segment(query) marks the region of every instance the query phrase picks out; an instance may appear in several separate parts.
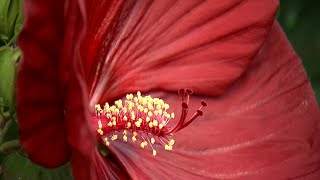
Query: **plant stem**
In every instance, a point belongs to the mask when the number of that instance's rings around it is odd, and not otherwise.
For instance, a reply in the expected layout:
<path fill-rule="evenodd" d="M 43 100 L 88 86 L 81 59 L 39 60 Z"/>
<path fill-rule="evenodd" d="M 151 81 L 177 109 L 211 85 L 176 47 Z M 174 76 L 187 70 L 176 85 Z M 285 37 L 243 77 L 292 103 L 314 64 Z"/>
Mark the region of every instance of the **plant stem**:
<path fill-rule="evenodd" d="M 3 129 L 0 129 L 0 146 L 3 142 L 4 138 L 8 131 L 12 123 L 12 122 L 11 118 L 10 120 L 6 122 Z"/>
<path fill-rule="evenodd" d="M 8 141 L 4 143 L 0 146 L 0 152 L 5 152 L 11 149 L 14 149 L 20 147 L 20 145 L 19 140 L 10 140 L 12 141 Z"/>

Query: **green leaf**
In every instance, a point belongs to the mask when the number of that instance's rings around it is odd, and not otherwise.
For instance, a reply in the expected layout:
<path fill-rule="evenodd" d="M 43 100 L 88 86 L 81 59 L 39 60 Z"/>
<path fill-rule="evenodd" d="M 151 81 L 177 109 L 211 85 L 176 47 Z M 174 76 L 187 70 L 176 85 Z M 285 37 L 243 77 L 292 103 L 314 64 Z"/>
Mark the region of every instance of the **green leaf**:
<path fill-rule="evenodd" d="M 14 108 L 14 95 L 15 81 L 16 67 L 16 63 L 19 58 L 21 54 L 19 50 L 18 49 L 14 49 L 5 46 L 0 48 L 0 75 L 1 79 L 0 84 L 0 96 L 2 100 L 0 109 L 1 109 L 7 112 L 12 112 Z"/>
<path fill-rule="evenodd" d="M 5 157 L 2 164 L 2 175 L 0 179 L 3 180 L 68 180 L 72 179 L 72 175 L 69 164 L 63 166 L 55 169 L 47 169 L 35 164 L 28 159 L 20 155 L 13 154 Z"/>
<path fill-rule="evenodd" d="M 20 30 L 22 23 L 22 7 L 21 0 L 1 0 L 0 3 L 0 35 L 1 39 L 0 40 L 0 44 L 4 45 L 8 44 L 9 45 L 14 42 Z"/>

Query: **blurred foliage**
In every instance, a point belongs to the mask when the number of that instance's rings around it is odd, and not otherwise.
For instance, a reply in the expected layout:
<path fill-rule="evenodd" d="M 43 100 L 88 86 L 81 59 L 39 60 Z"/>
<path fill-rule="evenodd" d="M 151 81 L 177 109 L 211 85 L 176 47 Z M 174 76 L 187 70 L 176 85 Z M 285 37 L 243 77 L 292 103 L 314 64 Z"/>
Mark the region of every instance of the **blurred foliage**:
<path fill-rule="evenodd" d="M 301 58 L 303 64 L 310 79 L 319 104 L 320 102 L 320 32 L 320 19 L 319 21 L 320 13 L 319 9 L 320 7 L 320 1 L 316 0 L 280 0 L 280 9 L 278 15 L 278 19 L 280 23 L 287 35 L 293 47 Z"/>
<path fill-rule="evenodd" d="M 31 162 L 29 159 L 22 156 L 18 154 L 14 154 L 7 156 L 3 163 L 4 165 L 3 174 L 0 179 L 1 180 L 68 180 L 72 179 L 72 174 L 67 165 L 54 169 L 46 169 L 42 167 Z"/>
<path fill-rule="evenodd" d="M 12 48 L 7 46 L 4 46 L 0 47 L 0 75 L 1 79 L 0 84 L 0 99 L 0 110 L 0 114 L 3 115 L 8 112 L 8 113 L 12 113 L 15 101 L 14 98 L 15 81 L 16 69 L 16 64 L 21 54 L 19 50 L 16 48 Z"/>
<path fill-rule="evenodd" d="M 23 20 L 23 18 L 21 0 L 0 0 L 0 46 L 7 45 L 11 45 L 9 44 L 15 43 L 16 38 L 21 28 Z"/>
<path fill-rule="evenodd" d="M 16 46 L 16 39 L 22 27 L 23 17 L 21 0 L 0 0 L 0 78 L 1 76 L 0 85 L 0 180 L 66 180 L 73 179 L 71 169 L 69 163 L 63 166 L 55 169 L 47 169 L 35 164 L 36 163 L 31 162 L 27 155 L 20 146 L 18 134 L 18 127 L 16 114 L 15 91 L 15 81 L 17 65 L 21 55 L 20 51 Z"/>

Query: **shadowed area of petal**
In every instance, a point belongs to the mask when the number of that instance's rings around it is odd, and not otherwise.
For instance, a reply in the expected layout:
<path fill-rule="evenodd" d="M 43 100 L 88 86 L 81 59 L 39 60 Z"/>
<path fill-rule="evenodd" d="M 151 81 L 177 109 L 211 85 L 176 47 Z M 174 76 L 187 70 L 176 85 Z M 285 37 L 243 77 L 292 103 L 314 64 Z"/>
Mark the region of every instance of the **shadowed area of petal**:
<path fill-rule="evenodd" d="M 60 99 L 61 93 L 59 90 L 59 76 L 58 67 L 61 49 L 63 42 L 63 7 L 64 1 L 41 2 L 32 0 L 24 2 L 25 23 L 19 38 L 19 46 L 23 52 L 23 60 L 21 64 L 17 81 L 17 98 L 18 108 L 19 130 L 20 140 L 23 147 L 29 154 L 32 160 L 47 167 L 54 167 L 62 164 L 68 161 L 70 152 L 66 140 L 66 135 L 64 131 L 63 114 L 63 99 Z"/>
<path fill-rule="evenodd" d="M 48 2 L 43 3 L 36 1 L 28 1 L 24 3 L 25 14 L 26 18 L 24 27 L 19 38 L 19 45 L 23 52 L 23 60 L 20 69 L 17 82 L 17 92 L 18 112 L 20 139 L 23 147 L 30 156 L 30 159 L 46 167 L 55 167 L 65 163 L 70 159 L 71 149 L 73 150 L 73 161 L 80 161 L 83 163 L 76 167 L 90 167 L 90 163 L 96 143 L 95 137 L 92 131 L 91 125 L 87 120 L 89 119 L 88 108 L 88 96 L 86 84 L 81 75 L 82 71 L 80 67 L 79 40 L 83 37 L 85 16 L 83 6 L 83 1 L 62 1 Z M 81 178 L 89 179 L 91 171 L 81 171 Z"/>
<path fill-rule="evenodd" d="M 184 87 L 192 88 L 197 93 L 209 95 L 221 95 L 243 72 L 262 44 L 271 25 L 278 5 L 277 1 L 262 0 L 246 1 L 235 0 L 229 1 L 201 1 L 197 0 L 185 1 L 127 1 L 119 11 L 117 15 L 113 20 L 105 35 L 102 49 L 96 52 L 101 58 L 91 59 L 95 62 L 84 64 L 89 74 L 88 83 L 91 88 L 90 94 L 91 98 L 90 106 L 99 101 L 114 100 L 129 91 L 160 89 L 171 91 L 175 91 L 179 88 Z"/>
<path fill-rule="evenodd" d="M 108 36 L 105 40 L 106 35 L 107 37 L 108 29 L 112 28 L 112 23 L 116 18 L 118 14 L 124 3 L 124 0 L 91 0 L 86 2 L 87 19 L 88 19 L 86 26 L 87 28 L 87 34 L 81 47 L 82 51 L 83 61 L 84 66 L 83 67 L 85 74 L 93 73 L 95 76 L 95 69 L 90 69 L 90 67 L 96 67 L 99 59 L 100 61 L 103 55 L 108 50 L 105 43 L 108 40 Z M 94 76 L 91 77 L 85 77 L 91 79 L 94 77 Z"/>
<path fill-rule="evenodd" d="M 122 172 L 118 169 L 115 166 L 110 160 L 111 159 L 107 159 L 96 149 L 94 153 L 94 157 L 93 161 L 95 165 L 94 170 L 95 168 L 96 174 L 95 180 L 100 180 L 111 179 L 115 180 L 120 179 L 122 180 L 129 179 L 125 174 L 125 172 Z"/>
<path fill-rule="evenodd" d="M 131 142 L 126 143 L 119 141 L 112 143 L 109 147 L 126 169 L 133 179 L 151 179 L 158 176 L 164 179 L 210 179 L 214 178 L 221 179 L 233 178 L 238 179 L 280 179 L 297 178 L 316 179 L 320 177 L 320 125 L 319 120 L 320 112 L 311 87 L 300 61 L 288 43 L 279 26 L 275 23 L 264 44 L 245 73 L 224 95 L 217 97 L 193 96 L 190 100 L 190 104 L 196 105 L 195 110 L 200 99 L 206 99 L 208 106 L 203 116 L 187 127 L 174 134 L 175 146 L 172 152 L 165 151 L 162 146 L 155 145 L 157 156 L 152 156 L 151 149 L 141 149 Z M 171 93 L 155 93 L 151 96 L 163 98 L 170 106 L 176 113 L 180 108 L 179 97 Z"/>
<path fill-rule="evenodd" d="M 72 149 L 72 157 L 71 161 L 72 165 L 74 178 L 78 180 L 82 180 L 95 179 L 95 170 L 93 167 L 94 152 L 96 148 L 96 140 L 92 125 L 89 117 L 88 104 L 89 105 L 87 87 L 85 81 L 83 78 L 83 71 L 80 64 L 80 41 L 82 40 L 86 27 L 86 16 L 85 7 L 82 0 L 77 1 L 68 1 L 66 6 L 65 21 L 67 22 L 65 26 L 65 35 L 63 47 L 63 54 L 62 61 L 60 64 L 60 73 L 61 89 L 64 93 L 64 103 L 65 115 L 64 122 L 66 126 L 65 130 L 67 134 L 68 143 Z M 74 16 L 74 14 L 78 14 L 78 16 Z"/>

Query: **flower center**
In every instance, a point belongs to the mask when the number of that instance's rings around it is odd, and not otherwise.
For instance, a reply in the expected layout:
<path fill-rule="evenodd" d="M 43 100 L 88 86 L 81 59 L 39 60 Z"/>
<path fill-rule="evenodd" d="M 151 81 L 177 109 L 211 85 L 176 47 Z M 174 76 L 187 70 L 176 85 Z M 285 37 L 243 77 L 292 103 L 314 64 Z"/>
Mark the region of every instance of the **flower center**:
<path fill-rule="evenodd" d="M 127 142 L 130 136 L 132 142 L 139 142 L 142 149 L 149 145 L 151 146 L 153 157 L 158 153 L 153 146 L 155 143 L 162 145 L 166 151 L 171 151 L 175 142 L 173 138 L 173 133 L 177 132 L 190 124 L 198 117 L 203 115 L 202 108 L 208 105 L 203 99 L 199 108 L 191 117 L 186 120 L 190 95 L 192 94 L 192 90 L 186 89 L 181 89 L 177 92 L 181 95 L 181 103 L 182 111 L 179 122 L 173 127 L 168 127 L 168 123 L 175 118 L 175 114 L 167 111 L 170 106 L 159 98 L 153 98 L 150 96 L 142 96 L 138 90 L 136 96 L 127 93 L 125 101 L 119 100 L 115 101 L 111 107 L 107 102 L 102 108 L 99 104 L 95 104 L 95 109 L 98 126 L 97 129 L 98 134 L 106 146 L 110 146 L 110 141 L 114 141 L 118 139 L 118 136 L 122 136 L 122 141 Z"/>

